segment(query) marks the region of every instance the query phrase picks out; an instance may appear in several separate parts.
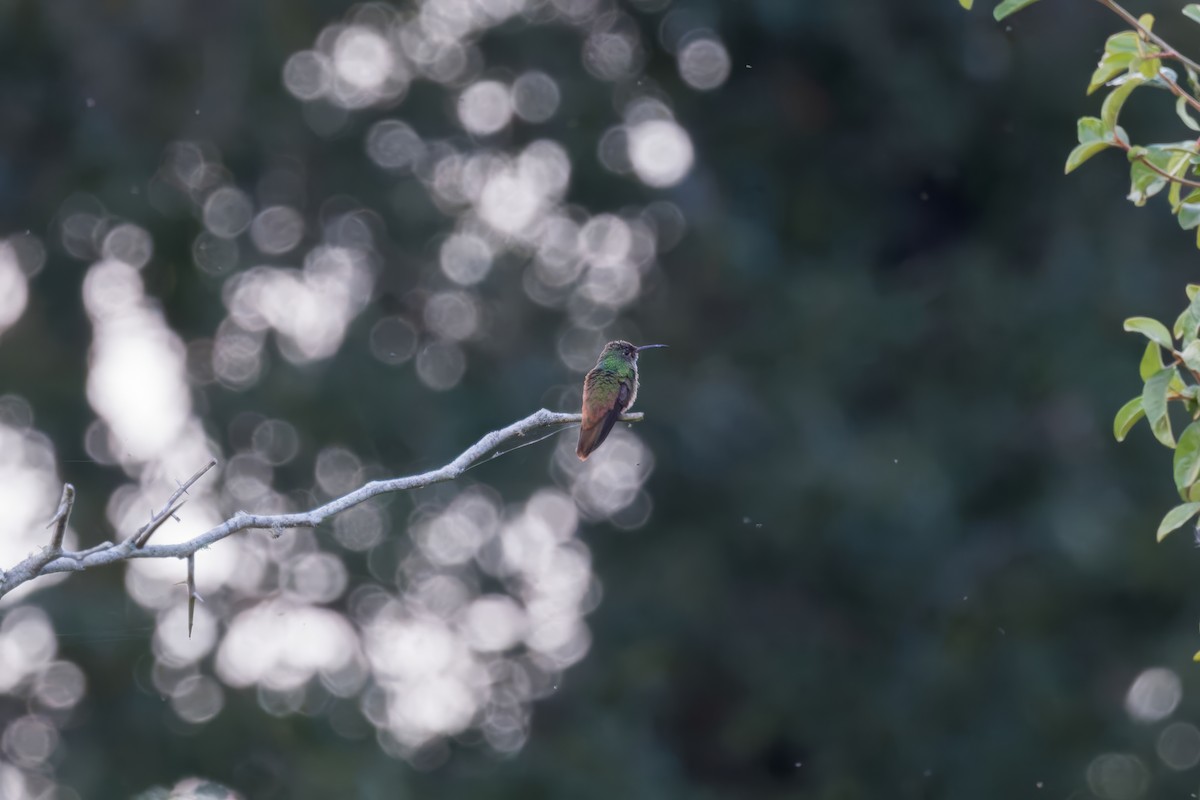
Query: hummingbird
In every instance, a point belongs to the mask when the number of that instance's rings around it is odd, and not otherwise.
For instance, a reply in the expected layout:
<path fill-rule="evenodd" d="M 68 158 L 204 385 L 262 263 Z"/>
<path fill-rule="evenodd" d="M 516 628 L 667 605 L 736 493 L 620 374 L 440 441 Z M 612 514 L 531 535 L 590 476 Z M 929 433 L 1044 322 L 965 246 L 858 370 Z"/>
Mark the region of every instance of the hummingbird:
<path fill-rule="evenodd" d="M 583 461 L 604 442 L 618 418 L 634 405 L 639 385 L 637 363 L 640 351 L 668 346 L 663 344 L 636 346 L 626 341 L 619 340 L 606 343 L 595 366 L 585 377 L 583 388 L 582 421 L 576 454 Z"/>

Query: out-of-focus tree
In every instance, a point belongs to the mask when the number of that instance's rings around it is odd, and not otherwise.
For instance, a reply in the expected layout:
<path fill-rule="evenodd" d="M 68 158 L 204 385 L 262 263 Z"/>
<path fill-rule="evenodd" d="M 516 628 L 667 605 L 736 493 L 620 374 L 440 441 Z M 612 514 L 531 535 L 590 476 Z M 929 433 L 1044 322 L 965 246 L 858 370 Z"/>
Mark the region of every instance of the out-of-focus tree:
<path fill-rule="evenodd" d="M 717 34 L 692 23 L 659 37 L 647 30 L 642 9 L 603 2 L 424 2 L 409 6 L 357 5 L 280 59 L 267 87 L 255 86 L 249 51 L 203 53 L 207 93 L 191 98 L 190 132 L 163 146 L 156 168 L 142 175 L 99 169 L 99 184 L 63 199 L 47 235 L 16 231 L 0 244 L 0 327 L 54 324 L 48 308 L 32 303 L 51 272 L 78 274 L 86 319 L 72 319 L 63 350 L 91 343 L 52 369 L 66 394 L 85 385 L 90 420 L 72 443 L 57 442 L 36 424 L 40 374 L 17 380 L 0 402 L 5 474 L 3 555 L 10 565 L 33 551 L 31 567 L 57 555 L 69 567 L 108 530 L 131 535 L 187 474 L 213 456 L 221 463 L 219 480 L 191 485 L 183 510 L 162 509 L 155 545 L 185 541 L 238 511 L 279 515 L 302 510 L 431 455 L 517 408 L 579 406 L 578 379 L 608 338 L 640 338 L 627 309 L 665 284 L 658 260 L 684 233 L 684 213 L 660 192 L 686 179 L 696 158 L 692 138 L 676 118 L 671 96 L 681 83 L 703 92 L 724 84 L 732 64 Z M 148 679 L 184 726 L 203 726 L 223 711 L 230 690 L 253 690 L 264 713 L 282 716 L 315 710 L 352 739 L 370 733 L 384 752 L 427 765 L 445 757 L 447 737 L 473 735 L 501 754 L 519 751 L 528 736 L 532 701 L 553 692 L 563 672 L 585 656 L 591 639 L 583 618 L 600 599 L 588 549 L 577 536 L 581 522 L 604 520 L 635 530 L 648 519 L 651 453 L 632 431 L 618 430 L 592 460 L 581 465 L 562 438 L 546 468 L 524 462 L 504 492 L 480 469 L 475 480 L 421 493 L 413 504 L 365 501 L 320 528 L 243 534 L 195 555 L 195 590 L 181 589 L 183 561 L 137 560 L 125 567 L 125 592 L 154 621 Z M 52 582 L 41 577 L 5 597 L 6 690 L 27 700 L 29 714 L 8 721 L 7 797 L 42 796 L 60 726 L 86 697 L 86 673 L 57 655 L 51 619 L 28 602 Z M 122 72 L 151 55 L 136 48 L 92 76 L 84 103 L 100 138 L 130 115 L 151 75 Z M 89 499 L 65 532 L 68 556 L 42 550 L 55 484 L 82 462 L 94 479 L 78 481 Z M 516 386 L 484 412 L 457 415 L 446 394 L 499 367 Z M 138 26 L 146 50 L 194 13 L 180 7 L 120 21 Z M 257 116 L 240 131 L 231 109 L 247 93 L 288 110 Z M 576 175 L 580 158 L 599 160 L 607 187 L 593 190 Z M 679 79 L 664 87 L 647 69 L 666 54 L 677 59 Z M 290 16 L 264 9 L 283 35 Z"/>
<path fill-rule="evenodd" d="M 0 612 L 0 795 L 120 798 L 211 780 L 248 798 L 815 797 L 1186 796 L 1200 758 L 1193 646 L 1195 567 L 1188 537 L 1149 538 L 1173 496 L 1151 435 L 1113 443 L 1111 413 L 1134 392 L 1140 343 L 1120 330 L 1132 313 L 1171 321 L 1195 266 L 1192 244 L 1167 214 L 1134 213 L 1113 189 L 1128 165 L 1109 152 L 1062 179 L 1078 116 L 1098 113 L 1083 91 L 1104 38 L 1122 24 L 1098 4 L 1038 3 L 1000 24 L 944 0 L 804 2 L 785 0 L 435 0 L 391 3 L 0 2 L 0 238 L 5 239 L 0 344 L 0 567 L 43 548 L 64 481 L 78 490 L 64 545 L 75 550 L 131 535 L 211 456 L 221 463 L 151 540 L 167 546 L 235 513 L 307 509 L 363 482 L 437 468 L 481 436 L 541 407 L 578 412 L 580 380 L 606 338 L 671 344 L 643 374 L 642 425 L 619 429 L 582 471 L 567 435 L 522 448 L 434 488 L 386 498 L 308 532 L 244 531 L 196 554 L 196 628 L 188 640 L 186 563 L 152 558 L 29 582 Z M 1165 141 L 1184 123 L 1147 88 L 1121 109 L 1121 125 Z M 1161 31 L 1176 0 L 1144 1 Z"/>

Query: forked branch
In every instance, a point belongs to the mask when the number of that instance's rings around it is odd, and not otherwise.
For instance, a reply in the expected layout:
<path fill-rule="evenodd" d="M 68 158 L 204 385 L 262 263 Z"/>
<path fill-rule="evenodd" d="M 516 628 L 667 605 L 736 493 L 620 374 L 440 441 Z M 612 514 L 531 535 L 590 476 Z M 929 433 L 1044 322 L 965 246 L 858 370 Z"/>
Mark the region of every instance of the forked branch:
<path fill-rule="evenodd" d="M 58 510 L 51 521 L 54 531 L 50 544 L 0 575 L 0 597 L 26 582 L 51 573 L 82 571 L 107 564 L 137 558 L 183 558 L 189 560 L 188 584 L 191 603 L 196 599 L 193 554 L 233 534 L 248 529 L 265 529 L 277 532 L 291 528 L 312 527 L 369 499 L 385 494 L 414 489 L 455 479 L 505 442 L 520 438 L 538 429 L 578 424 L 581 420 L 581 414 L 560 413 L 542 409 L 519 421 L 487 434 L 443 467 L 416 475 L 369 482 L 357 489 L 308 511 L 288 514 L 262 515 L 239 512 L 220 524 L 182 543 L 163 545 L 146 544 L 151 535 L 179 510 L 182 495 L 217 463 L 212 461 L 183 483 L 146 525 L 117 544 L 108 542 L 80 551 L 62 550 L 62 542 L 75 493 L 71 484 L 65 485 Z M 622 422 L 637 422 L 643 419 L 641 412 L 621 416 Z"/>

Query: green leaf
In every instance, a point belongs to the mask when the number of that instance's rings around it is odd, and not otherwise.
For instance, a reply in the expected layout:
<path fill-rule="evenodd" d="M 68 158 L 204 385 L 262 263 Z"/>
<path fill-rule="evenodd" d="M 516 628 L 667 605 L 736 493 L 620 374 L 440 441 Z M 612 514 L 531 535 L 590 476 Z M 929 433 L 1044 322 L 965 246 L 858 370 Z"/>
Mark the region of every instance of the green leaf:
<path fill-rule="evenodd" d="M 1176 112 L 1179 117 L 1187 127 L 1194 131 L 1200 131 L 1200 124 L 1192 117 L 1188 111 L 1187 96 L 1181 96 L 1177 99 L 1176 106 Z"/>
<path fill-rule="evenodd" d="M 1169 172 L 1180 164 L 1191 158 L 1192 151 L 1183 152 L 1183 148 L 1176 145 L 1160 144 L 1153 144 L 1144 148 L 1143 157 L 1149 162 L 1160 169 Z"/>
<path fill-rule="evenodd" d="M 1102 104 L 1101 119 L 1106 129 L 1111 130 L 1115 127 L 1121 109 L 1132 92 L 1145 82 L 1139 74 L 1130 77 L 1111 91 Z"/>
<path fill-rule="evenodd" d="M 1200 318 L 1197 317 L 1193 309 L 1190 305 L 1177 319 L 1174 327 L 1174 331 L 1185 347 L 1197 339 L 1197 328 L 1200 323 Z"/>
<path fill-rule="evenodd" d="M 1145 416 L 1142 397 L 1138 396 L 1132 399 L 1120 408 L 1114 418 L 1114 438 L 1121 443 L 1138 420 Z"/>
<path fill-rule="evenodd" d="M 1002 0 L 1004 1 L 997 5 L 993 12 L 994 19 L 998 21 L 1002 20 L 1014 13 L 1038 1 L 1036 0 Z"/>
<path fill-rule="evenodd" d="M 1193 422 L 1184 430 L 1179 439 L 1173 458 L 1173 467 L 1175 483 L 1182 497 L 1187 500 L 1187 491 L 1200 477 L 1200 422 Z"/>
<path fill-rule="evenodd" d="M 960 4 L 963 8 L 967 10 L 971 10 L 973 4 L 973 0 L 959 0 Z"/>
<path fill-rule="evenodd" d="M 1168 414 L 1167 395 L 1170 383 L 1176 372 L 1174 367 L 1167 367 L 1157 372 L 1145 381 L 1142 398 L 1147 420 L 1151 425 L 1154 436 L 1164 445 L 1173 448 L 1175 444 Z"/>
<path fill-rule="evenodd" d="M 1194 295 L 1188 307 L 1182 312 L 1175 322 L 1173 331 L 1176 338 L 1180 340 L 1185 348 L 1197 339 L 1197 332 L 1200 327 L 1200 295 Z"/>
<path fill-rule="evenodd" d="M 1167 185 L 1167 180 L 1152 169 L 1144 162 L 1140 160 L 1131 164 L 1130 177 L 1130 191 L 1126 198 L 1139 207 L 1144 206 L 1148 199 L 1163 189 Z"/>
<path fill-rule="evenodd" d="M 1077 138 L 1080 143 L 1084 143 L 1108 141 L 1107 132 L 1102 121 L 1097 117 L 1084 116 L 1077 121 Z"/>
<path fill-rule="evenodd" d="M 1117 76 L 1127 71 L 1130 65 L 1137 56 L 1136 52 L 1128 52 L 1110 53 L 1106 52 L 1101 58 L 1090 79 L 1087 94 L 1091 94 Z"/>
<path fill-rule="evenodd" d="M 1200 203 L 1190 203 L 1184 202 L 1179 206 L 1178 217 L 1177 221 L 1182 229 L 1189 230 L 1200 226 Z"/>
<path fill-rule="evenodd" d="M 1064 168 L 1064 174 L 1069 174 L 1085 162 L 1098 153 L 1112 146 L 1105 142 L 1090 142 L 1083 144 L 1079 144 L 1070 152 Z"/>
<path fill-rule="evenodd" d="M 1161 356 L 1161 350 L 1158 344 L 1152 341 L 1148 343 L 1139 366 L 1139 375 L 1143 381 L 1164 367 Z"/>
<path fill-rule="evenodd" d="M 1182 13 L 1188 18 L 1196 22 L 1200 23 L 1200 4 L 1193 3 L 1189 3 L 1182 8 Z"/>
<path fill-rule="evenodd" d="M 1139 50 L 1139 38 L 1138 33 L 1132 30 L 1126 30 L 1112 35 L 1106 40 L 1105 53 L 1113 55 L 1120 54 L 1138 54 Z"/>
<path fill-rule="evenodd" d="M 1185 365 L 1192 371 L 1200 371 L 1200 341 L 1193 341 L 1184 348 L 1180 355 Z"/>
<path fill-rule="evenodd" d="M 1137 62 L 1137 67 L 1138 73 L 1148 80 L 1153 79 L 1157 77 L 1162 66 L 1161 59 L 1155 58 L 1145 58 Z"/>
<path fill-rule="evenodd" d="M 1189 300 L 1194 300 L 1199 293 L 1200 295 L 1200 284 L 1188 284 L 1185 290 Z"/>
<path fill-rule="evenodd" d="M 1173 350 L 1173 340 L 1170 332 L 1161 322 L 1147 317 L 1132 317 L 1125 320 L 1123 329 L 1128 332 L 1137 332 L 1142 334 L 1159 345 L 1169 350 Z"/>
<path fill-rule="evenodd" d="M 1175 507 L 1166 514 L 1159 526 L 1157 533 L 1157 540 L 1161 542 L 1166 536 L 1186 523 L 1200 511 L 1200 502 L 1190 502 Z"/>
<path fill-rule="evenodd" d="M 1187 151 L 1177 152 L 1168 171 L 1175 177 L 1180 178 L 1185 176 L 1190 166 L 1192 157 Z M 1179 181 L 1172 181 L 1168 193 L 1168 197 L 1173 214 L 1178 214 L 1182 203 L 1181 197 L 1183 186 Z M 1192 193 L 1190 191 L 1189 199 Z"/>
<path fill-rule="evenodd" d="M 1167 145 L 1148 145 L 1150 146 L 1131 148 L 1128 154 L 1130 160 L 1135 163 L 1131 167 L 1131 191 L 1128 199 L 1140 206 L 1150 197 L 1161 191 L 1167 184 L 1172 183 L 1171 178 L 1180 176 L 1188 170 L 1192 153 L 1173 146 Z"/>
<path fill-rule="evenodd" d="M 1162 89 L 1171 90 L 1171 84 L 1178 84 L 1178 76 L 1177 72 L 1169 67 L 1163 66 L 1160 60 L 1158 69 L 1154 76 L 1152 76 L 1148 83 Z M 1160 52 L 1157 48 L 1154 48 L 1155 53 Z"/>

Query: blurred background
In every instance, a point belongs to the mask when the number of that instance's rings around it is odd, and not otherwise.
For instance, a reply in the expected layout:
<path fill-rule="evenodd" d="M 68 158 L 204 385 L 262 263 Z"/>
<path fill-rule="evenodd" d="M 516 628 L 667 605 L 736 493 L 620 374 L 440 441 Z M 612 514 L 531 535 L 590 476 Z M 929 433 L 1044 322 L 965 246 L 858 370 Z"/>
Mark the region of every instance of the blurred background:
<path fill-rule="evenodd" d="M 1157 520 L 1175 502 L 1169 456 L 1142 425 L 1117 446 L 1111 414 L 1137 391 L 1142 340 L 1120 331 L 1125 316 L 1175 317 L 1195 276 L 1196 248 L 1159 201 L 1139 210 L 1124 201 L 1128 165 L 1112 153 L 1063 178 L 1077 117 L 1100 109 L 1083 93 L 1106 36 L 1122 26 L 1098 4 L 1045 0 L 1001 24 L 948 0 L 890 3 L 861 0 L 424 0 L 351 6 L 333 2 L 0 0 L 0 563 L 9 567 L 44 544 L 63 480 L 79 490 L 67 541 L 78 548 L 127 536 L 211 455 L 221 461 L 155 542 L 186 541 L 237 511 L 307 510 L 368 480 L 440 467 L 485 433 L 542 408 L 577 410 L 581 379 L 608 338 L 670 344 L 642 357 L 641 425 L 621 426 L 585 465 L 574 459 L 572 430 L 482 464 L 456 482 L 366 503 L 314 530 L 241 533 L 198 554 L 196 630 L 188 638 L 184 562 L 150 559 L 30 582 L 0 605 L 0 798 L 124 798 L 200 776 L 252 798 L 838 798 L 1186 797 L 1200 789 L 1199 560 L 1188 528 L 1156 546 Z M 1122 116 L 1137 141 L 1187 137 L 1165 99 L 1139 92 Z M 1139 2 L 1170 41 L 1200 53 L 1200 31 L 1170 2 Z"/>

